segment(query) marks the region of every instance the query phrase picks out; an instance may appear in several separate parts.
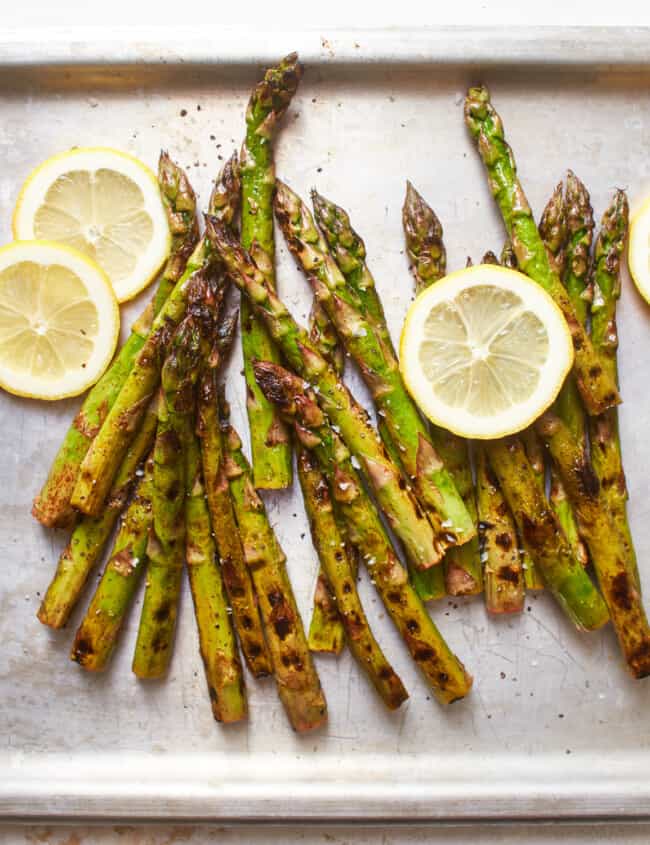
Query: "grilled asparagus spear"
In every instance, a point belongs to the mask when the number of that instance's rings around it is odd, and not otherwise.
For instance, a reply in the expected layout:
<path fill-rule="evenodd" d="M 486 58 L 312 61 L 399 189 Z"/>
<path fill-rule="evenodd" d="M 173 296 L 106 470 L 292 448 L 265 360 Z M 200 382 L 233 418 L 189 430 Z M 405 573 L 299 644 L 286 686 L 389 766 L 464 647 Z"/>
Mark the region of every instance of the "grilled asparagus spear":
<path fill-rule="evenodd" d="M 314 594 L 314 604 L 309 629 L 308 640 L 311 651 L 339 654 L 345 645 L 345 630 L 337 608 L 337 601 L 330 588 L 327 576 L 321 562 Z M 327 483 L 324 477 L 319 485 L 315 483 L 316 466 L 308 457 L 303 446 L 297 442 L 297 470 L 307 514 L 309 519 L 313 544 L 321 558 L 321 547 L 326 555 L 331 547 L 328 535 L 331 519 L 329 515 L 325 521 L 320 519 L 321 505 L 317 493 L 326 489 Z M 310 314 L 310 339 L 325 359 L 331 363 L 338 375 L 342 374 L 344 366 L 344 355 L 333 325 L 320 304 L 314 299 Z M 343 539 L 345 558 L 356 575 L 356 553 Z M 341 525 L 336 525 L 336 533 L 343 538 L 344 529 Z M 336 521 L 336 514 L 332 508 L 332 518 Z"/>
<path fill-rule="evenodd" d="M 127 503 L 140 466 L 145 459 L 153 443 L 157 424 L 158 397 L 154 397 L 146 411 L 140 429 L 128 449 L 120 466 L 102 514 L 98 517 L 80 516 L 70 538 L 59 559 L 55 575 L 49 586 L 38 611 L 38 619 L 44 624 L 57 629 L 65 626 L 81 594 L 90 573 L 99 559 L 120 515 Z"/>
<path fill-rule="evenodd" d="M 241 449 L 241 442 L 233 427 L 226 426 L 224 434 L 224 445 L 228 456 L 227 473 L 236 516 L 245 554 L 259 601 L 260 611 L 264 620 L 268 646 L 279 695 L 294 731 L 303 732 L 320 727 L 327 721 L 327 705 L 308 645 L 285 565 L 286 559 L 268 520 L 263 503 L 255 489 L 251 469 Z"/>
<path fill-rule="evenodd" d="M 615 380 L 605 369 L 582 324 L 577 317 L 567 292 L 551 265 L 518 177 L 513 154 L 505 139 L 502 121 L 492 106 L 487 88 L 480 86 L 469 89 L 465 102 L 465 121 L 477 144 L 479 153 L 487 169 L 490 189 L 499 207 L 516 255 L 520 269 L 547 290 L 562 310 L 572 334 L 575 352 L 574 367 L 576 382 L 589 415 L 597 415 L 620 402 Z"/>
<path fill-rule="evenodd" d="M 551 412 L 547 412 L 535 425 L 547 444 L 575 510 L 582 535 L 588 545 L 591 559 L 630 673 L 637 679 L 650 675 L 650 629 L 634 577 L 629 568 L 625 541 L 609 509 L 605 495 L 580 443 L 573 436 L 566 425 Z"/>
<path fill-rule="evenodd" d="M 617 362 L 618 335 L 616 320 L 616 308 L 621 289 L 620 278 L 620 263 L 627 235 L 629 211 L 627 199 L 623 191 L 618 190 L 603 217 L 595 248 L 593 280 L 593 297 L 591 307 L 591 335 L 595 348 L 600 352 L 604 367 L 618 381 Z M 635 551 L 627 516 L 627 489 L 623 467 L 617 409 L 610 409 L 600 416 L 589 420 L 592 464 L 600 483 L 603 497 L 606 501 L 618 530 L 625 543 L 629 571 L 635 579 L 637 589 L 641 589 Z"/>
<path fill-rule="evenodd" d="M 151 523 L 151 506 L 153 471 L 153 454 L 145 464 L 143 477 L 121 523 L 115 543 L 101 579 L 75 637 L 71 652 L 71 659 L 88 671 L 101 671 L 105 669 L 113 653 L 123 623 L 143 572 L 147 565 L 146 549 Z"/>
<path fill-rule="evenodd" d="M 491 468 L 484 448 L 478 445 L 476 455 L 477 499 L 481 545 L 481 556 L 484 566 L 485 595 L 486 609 L 493 614 L 516 613 L 523 609 L 525 594 L 525 585 L 521 554 L 514 522 L 495 475 Z"/>
<path fill-rule="evenodd" d="M 567 204 L 564 200 L 562 182 L 555 189 L 551 198 L 545 207 L 538 229 L 553 269 L 564 282 L 570 249 Z M 587 560 L 586 550 L 580 538 L 578 528 L 573 509 L 564 489 L 560 476 L 555 467 L 551 464 L 549 501 L 576 557 L 586 566 Z M 574 430 L 586 451 L 586 433 L 582 403 L 573 375 L 569 374 L 556 403 L 556 411 Z M 576 317 L 583 313 L 583 309 L 576 309 Z M 531 432 L 532 436 L 537 437 L 535 433 Z"/>
<path fill-rule="evenodd" d="M 424 606 L 409 582 L 407 575 L 391 545 L 381 521 L 353 466 L 350 452 L 328 422 L 317 402 L 314 393 L 302 379 L 275 364 L 259 362 L 254 368 L 258 382 L 268 397 L 278 404 L 286 418 L 292 420 L 297 435 L 305 446 L 313 451 L 329 482 L 332 495 L 345 521 L 351 542 L 357 547 L 386 609 L 430 687 L 440 701 L 447 703 L 463 697 L 470 691 L 472 680 L 457 657 L 453 654 L 428 615 Z"/>
<path fill-rule="evenodd" d="M 273 218 L 272 205 L 275 176 L 273 157 L 273 142 L 278 123 L 288 108 L 299 84 L 303 72 L 296 53 L 292 53 L 284 58 L 278 65 L 267 70 L 262 81 L 253 88 L 246 112 L 246 135 L 241 154 L 242 176 L 242 206 L 241 239 L 243 246 L 249 251 L 255 242 L 269 255 L 269 271 L 267 282 L 275 289 Z M 291 447 L 286 428 L 257 386 L 252 371 L 252 361 L 257 360 L 279 360 L 279 354 L 263 321 L 255 315 L 246 299 L 242 297 L 241 310 L 242 342 L 245 376 L 247 387 L 247 408 L 250 430 L 253 468 L 256 487 L 266 489 L 286 488 L 291 482 Z"/>
<path fill-rule="evenodd" d="M 407 181 L 407 188 L 402 213 L 402 218 L 407 248 L 417 293 L 442 278 L 446 269 L 446 254 L 444 246 L 442 225 L 435 213 L 411 183 Z M 457 488 L 474 523 L 477 524 L 477 513 L 468 442 L 461 438 L 435 425 L 430 425 L 430 431 L 435 448 L 453 477 Z M 468 595 L 480 593 L 483 587 L 483 568 L 480 561 L 478 535 L 475 535 L 470 541 L 460 548 L 449 549 L 445 557 L 445 578 L 447 591 L 452 595 Z"/>
<path fill-rule="evenodd" d="M 348 556 L 345 542 L 340 532 L 328 484 L 314 455 L 303 447 L 298 456 L 301 484 L 303 491 L 314 543 L 318 551 L 323 570 L 335 598 L 335 603 L 344 626 L 348 644 L 358 664 L 366 674 L 390 711 L 396 709 L 409 697 L 400 679 L 387 660 L 374 637 L 357 591 L 354 567 Z"/>
<path fill-rule="evenodd" d="M 147 550 L 149 560 L 146 587 L 132 669 L 139 678 L 155 678 L 165 675 L 172 653 L 185 552 L 186 527 L 185 520 L 185 469 L 183 455 L 183 442 L 191 425 L 194 402 L 194 384 L 205 331 L 201 326 L 202 314 L 190 312 L 181 322 L 171 341 L 169 353 L 162 367 L 162 386 L 165 398 L 160 404 L 154 455 L 152 500 L 153 520 Z"/>

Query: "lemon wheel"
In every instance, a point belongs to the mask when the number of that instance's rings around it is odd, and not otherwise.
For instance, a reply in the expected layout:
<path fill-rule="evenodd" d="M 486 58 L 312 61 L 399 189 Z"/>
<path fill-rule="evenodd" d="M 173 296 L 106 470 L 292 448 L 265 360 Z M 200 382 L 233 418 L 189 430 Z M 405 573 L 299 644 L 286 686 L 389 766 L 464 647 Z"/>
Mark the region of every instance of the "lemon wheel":
<path fill-rule="evenodd" d="M 48 159 L 29 176 L 20 192 L 13 218 L 13 231 L 15 240 L 47 239 L 62 243 L 79 250 L 98 263 L 108 275 L 119 302 L 130 300 L 154 279 L 170 251 L 170 233 L 155 174 L 137 159 L 119 150 L 99 148 L 76 148 Z"/>
<path fill-rule="evenodd" d="M 633 216 L 630 227 L 628 253 L 628 262 L 630 273 L 639 291 L 646 301 L 650 302 L 650 197 L 645 202 Z"/>
<path fill-rule="evenodd" d="M 401 370 L 408 389 L 427 417 L 440 426 L 464 437 L 479 439 L 492 439 L 522 430 L 538 417 L 555 399 L 573 362 L 573 349 L 569 329 L 559 308 L 542 288 L 518 272 L 492 265 L 480 265 L 450 275 L 435 283 L 420 294 L 409 309 L 401 336 Z"/>
<path fill-rule="evenodd" d="M 101 268 L 78 251 L 63 245 L 47 241 L 13 242 L 0 249 L 0 386 L 16 395 L 51 400 L 78 395 L 99 378 L 110 362 L 118 340 L 120 321 L 118 304 L 108 278 Z"/>

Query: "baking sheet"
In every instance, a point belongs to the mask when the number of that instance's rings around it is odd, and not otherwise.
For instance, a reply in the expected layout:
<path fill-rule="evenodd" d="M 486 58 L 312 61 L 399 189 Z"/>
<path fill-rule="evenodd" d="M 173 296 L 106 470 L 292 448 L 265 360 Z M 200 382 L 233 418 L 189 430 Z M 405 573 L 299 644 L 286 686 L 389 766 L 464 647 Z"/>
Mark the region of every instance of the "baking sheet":
<path fill-rule="evenodd" d="M 211 719 L 189 595 L 184 591 L 174 658 L 165 682 L 139 683 L 129 671 L 141 600 L 139 596 L 110 669 L 100 677 L 87 675 L 66 659 L 73 633 L 90 596 L 89 591 L 66 631 L 54 633 L 40 626 L 34 615 L 67 537 L 44 530 L 29 517 L 30 504 L 78 402 L 46 404 L 0 396 L 0 546 L 5 554 L 0 576 L 0 814 L 4 817 L 261 820 L 591 818 L 650 816 L 649 684 L 627 679 L 610 630 L 584 636 L 572 631 L 546 595 L 531 595 L 520 618 L 488 620 L 481 600 L 446 599 L 430 606 L 434 619 L 476 679 L 471 696 L 445 710 L 432 700 L 366 580 L 361 592 L 380 641 L 412 696 L 397 714 L 387 714 L 348 655 L 316 658 L 331 712 L 326 730 L 300 738 L 291 732 L 271 682 L 249 682 L 250 723 L 223 728 Z M 172 42 L 65 42 L 11 41 L 0 48 L 0 240 L 9 241 L 12 206 L 25 175 L 45 157 L 71 146 L 104 144 L 128 150 L 154 166 L 161 146 L 186 167 L 204 205 L 220 160 L 241 143 L 244 106 L 260 65 L 297 47 L 308 68 L 277 145 L 277 174 L 304 196 L 312 185 L 346 208 L 363 237 L 395 338 L 413 292 L 399 228 L 405 178 L 410 178 L 436 209 L 444 225 L 450 270 L 502 244 L 503 236 L 480 163 L 462 123 L 462 99 L 469 82 L 487 81 L 516 154 L 523 183 L 537 214 L 569 165 L 586 181 L 599 216 L 615 186 L 629 189 L 632 205 L 650 192 L 649 31 L 570 30 L 511 33 L 455 30 L 407 32 L 257 35 L 234 44 L 223 34 L 208 44 L 186 33 Z M 621 424 L 631 498 L 630 513 L 644 586 L 650 590 L 648 485 L 650 396 L 644 379 L 649 313 L 626 277 L 620 310 L 622 406 Z M 309 618 L 316 564 L 298 491 L 264 496 L 282 545 L 303 617 Z M 307 287 L 278 237 L 279 289 L 294 314 L 304 322 L 310 305 Z M 235 353 L 227 377 L 234 421 L 245 436 L 241 359 Z M 355 373 L 348 378 L 357 396 L 370 405 Z M 125 329 L 144 299 L 123 310 Z"/>

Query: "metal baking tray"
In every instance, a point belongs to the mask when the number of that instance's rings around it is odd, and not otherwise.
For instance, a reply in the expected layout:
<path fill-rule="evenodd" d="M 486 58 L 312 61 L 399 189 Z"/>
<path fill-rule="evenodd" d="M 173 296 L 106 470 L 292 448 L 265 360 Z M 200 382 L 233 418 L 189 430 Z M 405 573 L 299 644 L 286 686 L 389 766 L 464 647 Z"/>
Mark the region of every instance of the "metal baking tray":
<path fill-rule="evenodd" d="M 271 682 L 248 684 L 252 717 L 247 725 L 222 728 L 211 719 L 188 594 L 183 595 L 176 649 L 167 680 L 141 684 L 129 672 L 139 598 L 109 672 L 97 678 L 84 673 L 66 657 L 80 612 L 65 631 L 54 634 L 38 624 L 34 615 L 66 537 L 42 530 L 29 516 L 30 504 L 78 402 L 41 404 L 4 395 L 0 399 L 0 544 L 3 560 L 0 570 L 0 816 L 12 818 L 255 820 L 464 820 L 650 817 L 650 682 L 633 682 L 624 673 L 611 630 L 583 636 L 574 632 L 545 595 L 531 596 L 521 617 L 488 620 L 481 600 L 445 600 L 430 607 L 434 618 L 476 679 L 471 697 L 444 710 L 431 699 L 366 581 L 361 588 L 381 642 L 412 695 L 397 714 L 387 714 L 348 655 L 316 658 L 331 709 L 328 728 L 317 734 L 293 735 Z M 400 212 L 406 178 L 412 179 L 443 220 L 451 269 L 502 244 L 503 232 L 487 190 L 485 174 L 463 126 L 462 97 L 468 83 L 484 79 L 490 86 L 518 159 L 521 177 L 537 214 L 569 165 L 589 186 L 598 215 L 615 186 L 628 187 L 633 203 L 650 192 L 650 30 L 441 30 L 265 34 L 199 33 L 180 29 L 154 44 L 144 33 L 94 32 L 75 41 L 14 33 L 0 48 L 0 239 L 9 241 L 11 212 L 21 181 L 42 158 L 71 146 L 104 144 L 124 148 L 153 165 L 162 146 L 186 167 L 204 202 L 218 164 L 241 142 L 246 97 L 261 67 L 294 48 L 301 52 L 307 71 L 277 146 L 277 173 L 305 196 L 312 184 L 347 208 L 364 238 L 395 337 L 413 292 L 402 243 Z M 631 498 L 631 518 L 645 587 L 650 590 L 649 391 L 646 384 L 649 312 L 626 279 L 620 313 L 623 439 Z M 300 500 L 295 490 L 266 497 L 303 613 L 309 615 L 316 565 Z M 309 304 L 306 286 L 279 238 L 279 288 L 295 315 L 304 320 Z M 228 377 L 235 422 L 245 432 L 240 358 L 235 354 Z M 354 373 L 349 377 L 357 396 L 368 400 Z M 140 306 L 125 309 L 125 327 Z"/>

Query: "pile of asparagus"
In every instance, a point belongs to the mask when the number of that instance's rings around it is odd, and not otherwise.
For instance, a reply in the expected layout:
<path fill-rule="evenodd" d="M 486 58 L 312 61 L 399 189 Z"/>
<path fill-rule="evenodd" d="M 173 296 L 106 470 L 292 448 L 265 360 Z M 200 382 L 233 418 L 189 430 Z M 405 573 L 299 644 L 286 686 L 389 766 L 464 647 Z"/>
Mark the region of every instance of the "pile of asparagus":
<path fill-rule="evenodd" d="M 156 293 L 107 373 L 90 391 L 64 440 L 32 513 L 48 527 L 74 527 L 37 616 L 54 629 L 65 626 L 116 525 L 115 544 L 72 647 L 72 659 L 92 671 L 105 669 L 144 570 L 146 582 L 132 671 L 141 679 L 164 676 L 171 658 L 183 569 L 187 569 L 213 714 L 218 721 L 235 722 L 248 716 L 240 650 L 253 677 L 273 675 L 288 718 L 298 732 L 315 728 L 327 720 L 326 702 L 311 653 L 349 649 L 388 708 L 397 708 L 409 695 L 378 644 L 357 591 L 357 567 L 362 562 L 411 656 L 440 702 L 464 698 L 473 681 L 435 626 L 423 602 L 443 596 L 484 594 L 490 613 L 520 612 L 526 590 L 547 586 L 577 628 L 593 631 L 612 619 L 632 675 L 642 677 L 650 672 L 650 642 L 626 512 L 626 493 L 618 432 L 615 311 L 628 214 L 625 196 L 620 190 L 606 213 L 591 259 L 593 217 L 586 189 L 573 174 L 555 191 L 538 228 L 526 201 L 501 124 L 485 88 L 469 89 L 465 112 L 506 225 L 508 241 L 499 260 L 540 282 L 562 307 L 575 340 L 575 369 L 552 410 L 521 436 L 476 446 L 424 421 L 401 381 L 397 358 L 361 238 L 344 210 L 313 191 L 313 213 L 291 189 L 274 177 L 273 143 L 278 125 L 299 85 L 302 70 L 294 53 L 266 72 L 249 99 L 241 161 L 234 154 L 216 181 L 200 238 L 195 197 L 185 173 L 162 153 L 158 176 L 174 242 Z M 291 485 L 293 454 L 320 568 L 308 636 L 304 632 L 281 550 L 258 492 Z M 406 242 L 417 289 L 436 282 L 447 270 L 442 228 L 434 212 L 409 183 L 403 213 Z M 237 328 L 225 304 L 230 282 L 241 291 L 241 329 L 252 467 L 231 424 L 219 372 Z M 273 215 L 315 295 L 308 330 L 296 322 L 275 292 Z M 374 399 L 377 430 L 342 380 L 347 355 L 356 363 Z M 585 566 L 594 568 L 602 596 Z"/>

